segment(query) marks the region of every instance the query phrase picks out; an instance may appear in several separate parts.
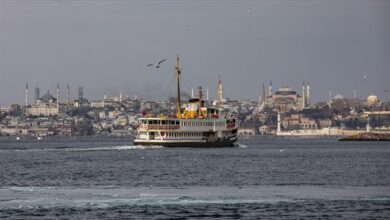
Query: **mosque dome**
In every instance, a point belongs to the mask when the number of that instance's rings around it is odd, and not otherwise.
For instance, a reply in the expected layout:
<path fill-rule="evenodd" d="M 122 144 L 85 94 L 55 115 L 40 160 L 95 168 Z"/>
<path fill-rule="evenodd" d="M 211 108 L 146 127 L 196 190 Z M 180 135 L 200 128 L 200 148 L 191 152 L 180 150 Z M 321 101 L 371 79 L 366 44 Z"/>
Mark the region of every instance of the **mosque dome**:
<path fill-rule="evenodd" d="M 371 104 L 375 104 L 379 102 L 379 101 L 378 97 L 374 95 L 371 95 L 367 97 L 367 103 L 371 105 Z"/>
<path fill-rule="evenodd" d="M 286 86 L 284 86 L 276 91 L 275 94 L 277 95 L 286 96 L 291 95 L 295 95 L 297 94 L 296 91 L 292 90 L 292 89 L 285 85 Z"/>
<path fill-rule="evenodd" d="M 41 101 L 46 103 L 55 102 L 56 102 L 56 98 L 54 98 L 49 92 L 47 93 L 40 98 Z"/>
<path fill-rule="evenodd" d="M 344 99 L 344 97 L 340 94 L 338 94 L 334 96 L 334 99 Z"/>

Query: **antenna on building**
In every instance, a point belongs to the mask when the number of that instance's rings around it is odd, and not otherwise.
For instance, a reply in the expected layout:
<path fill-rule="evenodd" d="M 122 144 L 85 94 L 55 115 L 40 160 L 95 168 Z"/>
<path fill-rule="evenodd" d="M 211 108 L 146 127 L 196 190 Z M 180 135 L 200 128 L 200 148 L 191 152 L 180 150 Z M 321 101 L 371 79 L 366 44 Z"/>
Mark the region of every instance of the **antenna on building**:
<path fill-rule="evenodd" d="M 81 101 L 83 98 L 83 87 L 79 86 L 78 91 L 78 96 Z"/>
<path fill-rule="evenodd" d="M 28 97 L 29 87 L 27 82 L 26 86 L 25 97 L 25 106 L 28 106 Z"/>
<path fill-rule="evenodd" d="M 41 88 L 37 87 L 35 89 L 35 96 L 34 99 L 35 97 L 35 102 L 40 99 L 40 89 Z"/>

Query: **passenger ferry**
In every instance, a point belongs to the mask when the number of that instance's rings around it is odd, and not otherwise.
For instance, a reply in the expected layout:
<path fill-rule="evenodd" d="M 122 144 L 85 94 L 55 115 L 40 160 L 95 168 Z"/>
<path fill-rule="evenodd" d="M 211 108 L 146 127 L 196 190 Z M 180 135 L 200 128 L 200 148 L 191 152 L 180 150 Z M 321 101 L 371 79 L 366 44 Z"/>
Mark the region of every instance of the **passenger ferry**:
<path fill-rule="evenodd" d="M 221 112 L 221 95 L 219 95 L 218 108 L 210 107 L 206 107 L 205 103 L 202 99 L 202 91 L 200 86 L 198 97 L 190 99 L 189 102 L 184 109 L 181 108 L 180 95 L 180 77 L 181 71 L 179 63 L 179 56 L 177 55 L 176 63 L 177 95 L 178 100 L 176 117 L 143 117 L 138 119 L 137 135 L 134 141 L 134 145 L 156 145 L 170 147 L 224 147 L 233 146 L 237 139 L 237 129 L 239 125 L 239 120 L 231 114 Z M 222 94 L 222 89 L 221 80 L 219 80 L 218 94 Z"/>

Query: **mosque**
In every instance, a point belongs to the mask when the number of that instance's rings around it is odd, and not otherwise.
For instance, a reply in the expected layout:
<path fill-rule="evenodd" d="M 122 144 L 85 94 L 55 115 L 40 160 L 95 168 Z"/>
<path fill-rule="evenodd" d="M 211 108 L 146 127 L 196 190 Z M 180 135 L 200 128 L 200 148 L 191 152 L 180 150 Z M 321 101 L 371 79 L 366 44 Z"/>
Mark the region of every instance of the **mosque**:
<path fill-rule="evenodd" d="M 34 116 L 49 116 L 58 115 L 59 113 L 59 103 L 58 103 L 56 98 L 49 93 L 49 90 L 46 94 L 41 97 L 37 98 L 35 102 L 26 109 L 27 111 L 27 115 Z"/>
<path fill-rule="evenodd" d="M 56 97 L 50 94 L 49 90 L 48 89 L 47 93 L 42 96 L 40 95 L 40 91 L 39 87 L 35 88 L 35 100 L 30 106 L 28 102 L 29 95 L 29 91 L 28 84 L 26 86 L 26 102 L 25 107 L 26 111 L 26 115 L 31 116 L 51 116 L 58 115 L 59 113 L 59 105 L 60 107 L 59 98 L 59 84 L 57 84 L 57 92 Z"/>
<path fill-rule="evenodd" d="M 303 82 L 302 87 L 302 94 L 300 95 L 295 91 L 291 88 L 286 85 L 279 89 L 273 93 L 272 88 L 272 81 L 269 83 L 268 94 L 266 94 L 264 82 L 262 88 L 262 93 L 259 98 L 259 112 L 263 112 L 267 109 L 272 109 L 273 111 L 277 111 L 283 113 L 292 110 L 300 111 L 310 105 L 310 97 L 311 93 L 310 88 L 310 82 Z"/>

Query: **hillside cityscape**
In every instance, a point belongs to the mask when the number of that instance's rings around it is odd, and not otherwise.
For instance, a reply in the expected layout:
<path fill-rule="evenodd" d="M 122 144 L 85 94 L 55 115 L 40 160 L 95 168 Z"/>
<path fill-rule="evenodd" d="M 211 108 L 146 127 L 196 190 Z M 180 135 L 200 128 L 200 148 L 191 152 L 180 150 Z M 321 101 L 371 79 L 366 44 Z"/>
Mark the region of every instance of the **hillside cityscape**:
<path fill-rule="evenodd" d="M 372 94 L 364 98 L 358 98 L 354 89 L 354 97 L 343 97 L 339 95 L 333 95 L 329 89 L 329 100 L 312 104 L 310 83 L 304 81 L 299 92 L 286 85 L 277 89 L 273 89 L 271 81 L 267 86 L 263 83 L 260 89 L 259 100 L 255 101 L 249 100 L 232 100 L 223 96 L 221 108 L 225 111 L 237 115 L 241 122 L 238 134 L 243 135 L 254 135 L 259 134 L 263 135 L 314 136 L 341 135 L 365 131 L 369 129 L 386 132 L 390 132 L 390 102 L 382 102 L 380 98 Z M 17 104 L 1 107 L 0 116 L 0 136 L 33 137 L 60 136 L 134 136 L 137 126 L 137 119 L 142 116 L 174 117 L 177 105 L 176 98 L 171 97 L 164 101 L 156 101 L 144 100 L 136 95 L 132 97 L 120 95 L 113 97 L 105 96 L 98 100 L 91 100 L 84 96 L 83 87 L 78 87 L 77 99 L 70 99 L 70 86 L 66 85 L 66 97 L 60 99 L 60 87 L 58 83 L 55 94 L 48 92 L 42 94 L 39 87 L 34 88 L 33 100 L 30 89 L 27 83 L 24 104 Z M 207 90 L 206 106 L 215 106 L 217 101 L 209 99 Z M 191 94 L 183 97 L 183 104 L 190 98 L 196 96 L 193 89 Z M 377 112 L 368 117 L 369 112 Z"/>

